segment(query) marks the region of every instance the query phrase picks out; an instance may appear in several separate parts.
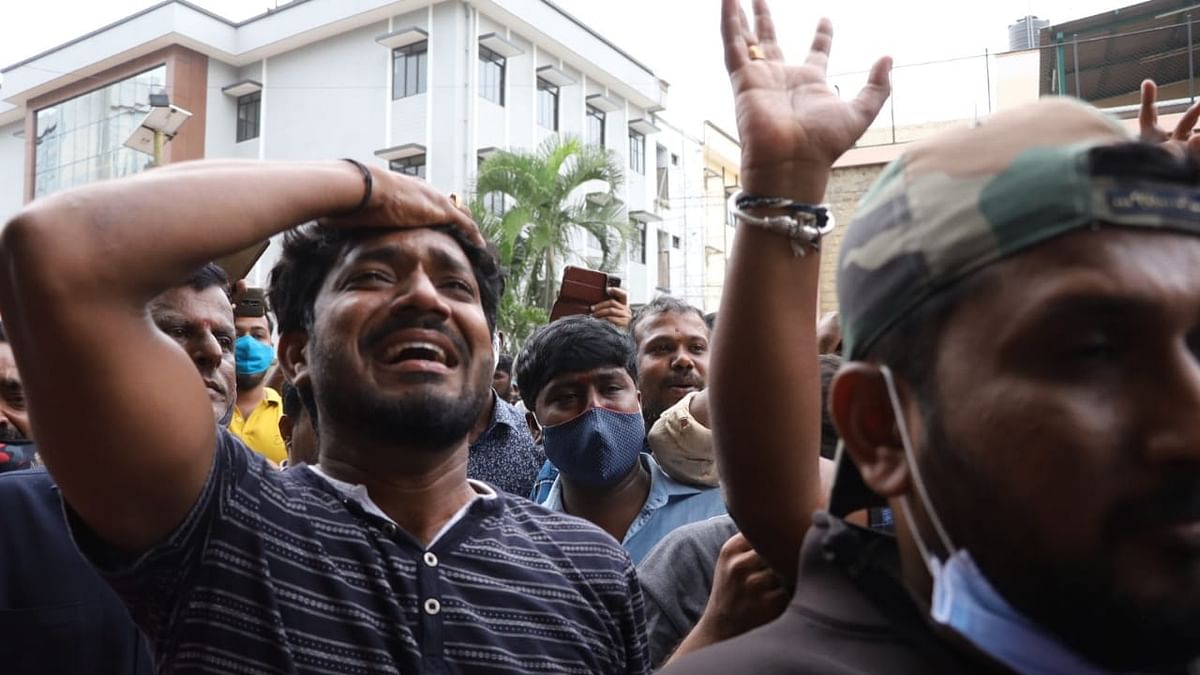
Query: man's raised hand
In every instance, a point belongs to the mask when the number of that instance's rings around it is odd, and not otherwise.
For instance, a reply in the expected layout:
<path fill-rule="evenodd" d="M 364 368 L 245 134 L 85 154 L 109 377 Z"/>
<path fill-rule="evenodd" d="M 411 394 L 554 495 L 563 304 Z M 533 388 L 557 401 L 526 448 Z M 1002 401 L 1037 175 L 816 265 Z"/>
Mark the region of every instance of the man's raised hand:
<path fill-rule="evenodd" d="M 1195 103 L 1184 112 L 1172 132 L 1168 132 L 1158 125 L 1157 100 L 1157 85 L 1153 80 L 1147 79 L 1141 83 L 1141 95 L 1139 117 L 1140 137 L 1143 141 L 1160 144 L 1170 151 L 1181 156 L 1187 153 L 1200 156 L 1200 135 L 1196 135 L 1193 131 L 1200 118 L 1200 102 Z"/>
<path fill-rule="evenodd" d="M 755 27 L 753 31 L 737 0 L 722 0 L 722 30 L 726 65 L 734 92 L 737 123 L 743 147 L 743 184 L 752 192 L 790 198 L 787 182 L 815 173 L 826 174 L 835 160 L 858 140 L 878 114 L 890 93 L 890 57 L 880 58 L 871 69 L 867 84 L 852 101 L 842 101 L 826 82 L 826 68 L 832 40 L 832 26 L 828 19 L 821 19 L 805 62 L 797 65 L 785 64 L 766 0 L 754 0 Z"/>

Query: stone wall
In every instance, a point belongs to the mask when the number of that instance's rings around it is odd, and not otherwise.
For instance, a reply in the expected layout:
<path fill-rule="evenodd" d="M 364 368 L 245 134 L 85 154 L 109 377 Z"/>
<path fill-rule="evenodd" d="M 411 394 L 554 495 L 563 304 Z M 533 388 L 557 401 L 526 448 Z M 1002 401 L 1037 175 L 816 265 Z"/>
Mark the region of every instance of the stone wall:
<path fill-rule="evenodd" d="M 854 214 L 858 201 L 873 183 L 886 165 L 878 164 L 847 167 L 834 169 L 827 189 L 826 200 L 831 206 L 838 226 L 823 242 L 819 288 L 819 306 L 821 314 L 837 310 L 836 281 L 836 270 L 842 237 L 846 226 Z"/>

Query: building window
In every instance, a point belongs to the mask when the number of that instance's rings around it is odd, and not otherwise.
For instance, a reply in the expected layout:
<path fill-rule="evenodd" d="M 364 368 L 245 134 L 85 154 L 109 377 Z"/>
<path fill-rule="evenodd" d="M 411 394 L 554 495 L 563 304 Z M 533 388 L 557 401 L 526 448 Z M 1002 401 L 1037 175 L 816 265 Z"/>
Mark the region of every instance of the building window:
<path fill-rule="evenodd" d="M 237 97 L 237 134 L 236 141 L 240 142 L 260 137 L 261 91 Z"/>
<path fill-rule="evenodd" d="M 389 169 L 396 172 L 425 179 L 426 173 L 426 159 L 425 155 L 418 155 L 416 156 L 391 160 L 389 162 Z"/>
<path fill-rule="evenodd" d="M 427 56 L 428 44 L 426 40 L 411 45 L 394 49 L 392 53 L 393 57 L 392 98 L 394 100 L 426 92 L 427 69 Z"/>
<path fill-rule="evenodd" d="M 166 88 L 166 66 L 160 65 L 149 70 L 100 87 L 82 95 L 36 110 L 34 136 L 34 198 L 94 181 L 135 174 L 147 167 L 149 157 L 123 145 L 150 110 L 149 96 Z"/>
<path fill-rule="evenodd" d="M 637 173 L 644 175 L 645 171 L 645 139 L 644 135 L 631 129 L 629 132 L 629 156 L 630 168 Z"/>
<path fill-rule="evenodd" d="M 658 245 L 658 255 L 657 262 L 658 272 L 657 287 L 665 289 L 670 288 L 670 250 L 668 245 L 670 236 L 667 232 L 660 229 L 657 233 Z"/>
<path fill-rule="evenodd" d="M 552 131 L 558 131 L 559 125 L 559 87 L 539 77 L 537 82 L 538 92 L 538 124 L 543 127 Z"/>
<path fill-rule="evenodd" d="M 586 142 L 591 145 L 600 146 L 605 146 L 605 140 L 606 113 L 594 107 L 589 105 L 586 110 Z"/>
<path fill-rule="evenodd" d="M 630 261 L 638 263 L 645 264 L 646 260 L 646 227 L 644 223 L 631 220 L 631 224 L 633 229 L 633 237 L 630 244 L 629 257 Z"/>
<path fill-rule="evenodd" d="M 479 49 L 479 95 L 485 99 L 503 107 L 504 101 L 506 59 L 502 56 L 485 47 L 480 44 Z"/>
<path fill-rule="evenodd" d="M 672 166 L 679 166 L 679 155 L 672 153 L 670 156 L 670 161 Z"/>
<path fill-rule="evenodd" d="M 661 208 L 666 209 L 670 209 L 670 182 L 669 169 L 667 165 L 667 159 L 670 154 L 662 144 L 657 144 L 656 151 L 656 171 L 657 193 L 657 205 Z"/>
<path fill-rule="evenodd" d="M 681 245 L 681 240 L 679 236 L 672 236 L 672 248 L 679 249 Z"/>

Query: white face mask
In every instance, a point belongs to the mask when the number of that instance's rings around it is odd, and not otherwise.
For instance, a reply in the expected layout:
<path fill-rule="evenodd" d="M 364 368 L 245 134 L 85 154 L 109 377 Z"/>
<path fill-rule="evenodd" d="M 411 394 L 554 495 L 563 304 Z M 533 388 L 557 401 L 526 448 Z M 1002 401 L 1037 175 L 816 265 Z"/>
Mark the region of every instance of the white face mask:
<path fill-rule="evenodd" d="M 935 622 L 955 630 L 977 647 L 1020 673 L 1044 673 L 1098 674 L 1102 673 L 1065 648 L 1013 608 L 995 589 L 978 568 L 969 551 L 954 546 L 931 501 L 920 474 L 892 373 L 887 365 L 880 365 L 915 490 L 940 541 L 948 556 L 944 562 L 931 552 L 915 524 L 907 494 L 899 501 L 916 544 L 931 577 L 933 590 L 930 600 L 930 615 Z"/>

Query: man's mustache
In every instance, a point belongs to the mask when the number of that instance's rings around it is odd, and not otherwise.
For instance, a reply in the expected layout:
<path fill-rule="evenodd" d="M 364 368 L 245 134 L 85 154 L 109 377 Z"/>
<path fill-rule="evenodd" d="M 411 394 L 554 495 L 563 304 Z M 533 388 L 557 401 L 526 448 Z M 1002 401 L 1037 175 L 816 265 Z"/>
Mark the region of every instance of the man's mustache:
<path fill-rule="evenodd" d="M 407 311 L 402 311 L 391 315 L 381 324 L 365 333 L 361 341 L 364 351 L 372 348 L 395 333 L 402 330 L 417 329 L 435 331 L 445 336 L 451 343 L 460 356 L 464 358 L 474 353 L 463 338 L 455 332 L 450 331 L 444 318 L 440 315 L 427 312 Z"/>
<path fill-rule="evenodd" d="M 0 443 L 17 443 L 29 441 L 17 427 L 9 425 L 0 426 Z"/>
<path fill-rule="evenodd" d="M 1165 524 L 1200 521 L 1200 476 L 1172 479 L 1164 488 L 1156 491 L 1152 494 L 1130 502 L 1118 511 L 1116 519 L 1124 529 L 1141 529 Z"/>

